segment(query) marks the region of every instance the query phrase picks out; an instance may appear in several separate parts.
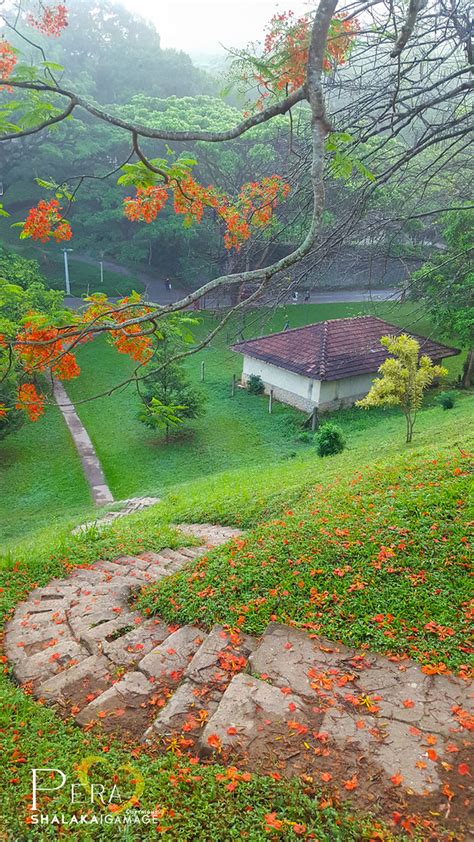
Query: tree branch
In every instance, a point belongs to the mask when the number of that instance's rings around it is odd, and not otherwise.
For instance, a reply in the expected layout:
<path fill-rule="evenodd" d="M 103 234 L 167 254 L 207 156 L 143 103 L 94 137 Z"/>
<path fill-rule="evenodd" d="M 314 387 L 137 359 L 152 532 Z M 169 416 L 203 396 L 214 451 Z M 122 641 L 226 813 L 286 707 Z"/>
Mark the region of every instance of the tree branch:
<path fill-rule="evenodd" d="M 59 86 L 54 86 L 41 82 L 17 81 L 12 78 L 7 81 L 10 87 L 26 90 L 51 93 L 68 98 L 78 106 L 99 119 L 109 124 L 125 130 L 138 136 L 168 141 L 195 141 L 199 140 L 215 143 L 234 139 L 242 135 L 254 127 L 270 120 L 276 116 L 285 114 L 298 103 L 307 98 L 307 93 L 304 85 L 281 101 L 270 106 L 262 111 L 247 118 L 231 129 L 221 132 L 199 131 L 171 131 L 163 129 L 154 129 L 127 121 L 106 111 L 98 106 L 88 102 L 73 92 Z M 0 136 L 0 140 L 8 138 Z M 22 136 L 16 133 L 15 137 Z"/>
<path fill-rule="evenodd" d="M 427 0 L 410 0 L 405 21 L 400 31 L 400 34 L 394 48 L 391 53 L 391 58 L 398 58 L 406 45 L 413 31 L 417 19 L 418 13 L 427 5 Z"/>

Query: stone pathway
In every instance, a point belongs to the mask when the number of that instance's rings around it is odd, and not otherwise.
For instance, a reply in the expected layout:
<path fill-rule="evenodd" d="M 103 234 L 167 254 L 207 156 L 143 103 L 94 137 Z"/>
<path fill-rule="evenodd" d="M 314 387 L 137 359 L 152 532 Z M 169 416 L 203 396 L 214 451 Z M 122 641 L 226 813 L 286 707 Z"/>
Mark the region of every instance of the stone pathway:
<path fill-rule="evenodd" d="M 193 753 L 274 774 L 303 775 L 318 785 L 331 781 L 338 784 L 343 796 L 356 795 L 361 806 L 421 811 L 420 804 L 434 813 L 456 818 L 471 779 L 455 773 L 469 751 L 469 686 L 454 677 L 424 674 L 420 666 L 408 660 L 392 660 L 367 652 L 357 651 L 291 627 L 271 622 L 260 640 L 216 626 L 207 633 L 197 626 L 172 627 L 157 618 L 147 619 L 130 607 L 131 592 L 176 571 L 214 547 L 238 537 L 239 531 L 207 524 L 180 526 L 181 531 L 199 538 L 203 545 L 96 562 L 34 591 L 17 608 L 6 630 L 5 649 L 17 681 L 27 686 L 34 696 L 56 706 L 57 712 L 74 716 L 79 725 L 117 732 L 125 739 L 188 749 Z M 451 787 L 457 798 L 446 799 Z"/>
<path fill-rule="evenodd" d="M 54 396 L 70 432 L 81 461 L 85 475 L 90 487 L 94 503 L 98 506 L 103 506 L 115 502 L 112 493 L 108 486 L 100 463 L 91 440 L 61 382 L 55 379 L 54 384 Z"/>
<path fill-rule="evenodd" d="M 114 510 L 106 512 L 106 514 L 92 521 L 89 521 L 76 527 L 72 530 L 72 534 L 76 534 L 87 531 L 91 528 L 99 528 L 107 527 L 117 519 L 143 510 L 160 502 L 160 498 L 152 497 L 137 497 L 123 500 L 116 504 L 117 506 Z"/>

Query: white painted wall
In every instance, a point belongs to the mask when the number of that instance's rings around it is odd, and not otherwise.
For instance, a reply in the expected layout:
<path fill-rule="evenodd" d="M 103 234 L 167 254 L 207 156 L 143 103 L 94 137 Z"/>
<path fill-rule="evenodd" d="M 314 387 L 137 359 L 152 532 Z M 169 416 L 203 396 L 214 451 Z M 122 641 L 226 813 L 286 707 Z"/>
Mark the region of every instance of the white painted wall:
<path fill-rule="evenodd" d="M 265 385 L 266 394 L 272 388 L 276 399 L 294 406 L 305 411 L 311 411 L 314 405 L 318 405 L 319 401 L 320 382 L 260 360 L 245 355 L 243 365 L 242 380 L 245 384 L 250 374 L 259 375 Z"/>
<path fill-rule="evenodd" d="M 265 362 L 245 355 L 243 365 L 242 382 L 246 384 L 248 377 L 252 374 L 260 376 L 265 386 L 266 393 L 273 389 L 275 399 L 294 406 L 305 411 L 311 411 L 315 405 L 322 411 L 336 409 L 342 406 L 349 406 L 369 392 L 375 374 L 360 375 L 327 382 L 312 379 Z"/>
<path fill-rule="evenodd" d="M 350 401 L 359 399 L 367 394 L 371 387 L 372 381 L 376 374 L 374 373 L 353 376 L 332 381 L 325 381 L 321 383 L 320 398 L 320 403 L 321 407 L 331 404 L 329 408 L 333 408 L 333 404 L 339 405 L 340 401 L 345 405 L 350 405 Z"/>

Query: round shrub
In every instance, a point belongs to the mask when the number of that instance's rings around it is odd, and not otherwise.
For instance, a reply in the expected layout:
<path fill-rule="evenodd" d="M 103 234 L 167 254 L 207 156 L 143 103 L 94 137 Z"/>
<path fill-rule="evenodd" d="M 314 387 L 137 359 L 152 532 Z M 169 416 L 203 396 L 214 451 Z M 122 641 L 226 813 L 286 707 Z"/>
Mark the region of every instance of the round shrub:
<path fill-rule="evenodd" d="M 441 392 L 437 397 L 437 401 L 442 408 L 446 410 L 453 408 L 455 403 L 455 394 L 448 392 Z"/>
<path fill-rule="evenodd" d="M 340 427 L 331 422 L 327 422 L 320 427 L 315 438 L 316 440 L 318 455 L 323 457 L 336 454 L 344 450 L 345 446 L 345 437 Z"/>
<path fill-rule="evenodd" d="M 250 394 L 256 395 L 263 394 L 264 390 L 264 383 L 259 375 L 251 374 L 247 381 L 247 389 Z"/>

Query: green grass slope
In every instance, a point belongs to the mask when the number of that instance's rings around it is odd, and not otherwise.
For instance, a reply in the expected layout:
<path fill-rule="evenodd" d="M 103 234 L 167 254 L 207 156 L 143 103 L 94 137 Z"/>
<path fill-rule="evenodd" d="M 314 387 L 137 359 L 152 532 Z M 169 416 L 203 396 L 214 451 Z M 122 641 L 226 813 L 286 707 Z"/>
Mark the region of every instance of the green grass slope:
<path fill-rule="evenodd" d="M 417 453 L 350 472 L 343 471 L 329 482 L 322 479 L 291 508 L 229 545 L 197 561 L 192 567 L 145 590 L 138 603 L 143 610 L 182 623 L 199 622 L 208 627 L 218 622 L 259 636 L 271 620 L 298 626 L 348 644 L 363 645 L 377 651 L 415 658 L 437 671 L 467 671 L 468 610 L 468 535 L 470 478 L 467 454 L 454 448 L 441 452 L 434 447 L 428 457 Z"/>
<path fill-rule="evenodd" d="M 167 445 L 159 432 L 147 430 L 138 419 L 139 400 L 135 388 L 129 385 L 95 401 L 87 399 L 108 391 L 111 385 L 118 385 L 132 375 L 134 367 L 129 359 L 119 354 L 104 341 L 97 341 L 83 348 L 78 356 L 83 370 L 80 378 L 67 384 L 67 389 L 95 446 L 111 488 L 117 499 L 148 492 L 160 495 L 169 486 L 241 467 L 251 469 L 309 452 L 309 446 L 297 441 L 304 415 L 290 407 L 275 402 L 273 414 L 268 415 L 268 397 L 251 395 L 239 388 L 231 399 L 232 374 L 241 377 L 242 357 L 228 349 L 242 326 L 245 336 L 282 329 L 288 311 L 292 326 L 328 318 L 336 318 L 373 311 L 371 303 L 361 304 L 297 305 L 270 311 L 263 308 L 247 315 L 245 326 L 235 320 L 216 339 L 211 346 L 186 360 L 186 367 L 193 384 L 201 386 L 207 397 L 206 414 L 189 425 Z M 352 434 L 370 435 L 370 430 L 382 420 L 398 437 L 398 415 L 397 411 L 365 413 L 358 409 L 332 414 L 331 418 L 344 427 L 351 445 Z M 412 305 L 404 306 L 388 304 L 377 307 L 377 312 L 396 322 L 421 330 L 418 309 Z M 214 323 L 208 314 L 195 332 L 200 339 Z M 448 359 L 451 379 L 457 376 L 461 358 Z M 205 364 L 205 382 L 200 384 L 201 362 Z M 423 324 L 427 335 L 431 327 Z"/>
<path fill-rule="evenodd" d="M 141 605 L 151 611 L 159 610 L 174 621 L 191 617 L 208 626 L 217 619 L 258 632 L 271 617 L 402 657 L 406 653 L 437 668 L 460 671 L 468 656 L 465 651 L 466 555 L 467 477 L 466 430 L 473 399 L 465 396 L 449 413 L 433 407 L 422 413 L 416 443 L 408 449 L 402 442 L 402 424 L 394 418 L 354 437 L 350 450 L 332 458 L 318 459 L 313 452 L 266 466 L 228 471 L 171 488 L 159 505 L 118 522 L 101 533 L 94 529 L 72 537 L 69 526 L 43 529 L 0 560 L 0 616 L 3 623 L 28 591 L 93 560 L 185 543 L 169 525 L 180 520 L 219 520 L 254 527 L 233 549 L 217 550 L 188 571 L 141 595 Z M 77 809 L 66 787 L 39 805 L 60 817 L 62 834 L 73 839 L 115 839 L 121 832 L 129 840 L 153 839 L 159 834 L 172 841 L 207 842 L 225 839 L 316 838 L 322 842 L 354 842 L 427 838 L 423 822 L 410 828 L 410 836 L 392 831 L 350 805 L 343 807 L 309 781 L 280 781 L 254 774 L 228 789 L 233 772 L 214 765 L 195 765 L 176 748 L 163 756 L 144 746 L 121 744 L 112 737 L 81 731 L 34 701 L 10 682 L 7 666 L 0 678 L 0 726 L 4 733 L 4 761 L 0 771 L 1 813 L 7 838 L 56 838 L 59 828 L 30 824 L 31 767 L 59 767 L 77 785 L 77 766 L 87 757 L 99 758 L 91 778 L 104 784 L 115 776 L 125 797 L 132 794 L 134 781 L 142 774 L 146 782 L 139 809 L 152 812 L 157 825 L 129 825 L 126 832 L 111 821 L 86 828 L 73 824 Z M 132 771 L 120 767 L 131 762 Z"/>
<path fill-rule="evenodd" d="M 74 445 L 60 413 L 56 406 L 50 406 L 43 417 L 36 423 L 26 422 L 23 427 L 0 443 L 0 550 L 10 543 L 15 543 L 28 533 L 33 533 L 42 526 L 52 529 L 57 521 L 67 517 L 77 521 L 92 507 L 91 495 Z"/>

